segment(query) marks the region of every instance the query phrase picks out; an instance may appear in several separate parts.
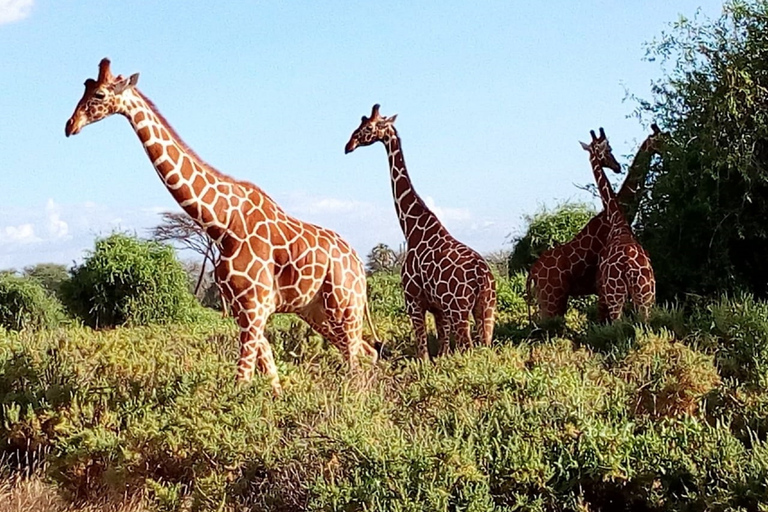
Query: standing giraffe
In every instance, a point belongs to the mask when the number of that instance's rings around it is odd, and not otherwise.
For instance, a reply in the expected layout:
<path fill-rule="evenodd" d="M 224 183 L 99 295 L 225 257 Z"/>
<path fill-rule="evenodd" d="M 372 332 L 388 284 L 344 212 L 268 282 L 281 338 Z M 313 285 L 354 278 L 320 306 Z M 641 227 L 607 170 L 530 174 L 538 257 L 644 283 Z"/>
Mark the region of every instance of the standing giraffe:
<path fill-rule="evenodd" d="M 527 296 L 531 297 L 531 289 L 538 305 L 540 318 L 566 315 L 569 297 L 597 294 L 596 278 L 597 279 L 599 255 L 604 246 L 610 230 L 610 225 L 607 213 L 603 210 L 589 221 L 585 227 L 570 241 L 543 252 L 529 270 L 527 282 Z M 625 214 L 627 220 L 631 223 L 635 216 L 638 198 L 643 188 L 652 157 L 661 152 L 661 147 L 666 134 L 661 132 L 656 125 L 651 124 L 652 132 L 642 143 L 630 167 L 626 177 L 617 195 L 617 199 Z"/>
<path fill-rule="evenodd" d="M 376 360 L 377 351 L 362 339 L 363 317 L 368 316 L 365 273 L 362 262 L 351 247 L 334 232 L 296 219 L 288 215 L 265 193 L 255 185 L 226 176 L 201 160 L 179 137 L 150 101 L 136 88 L 138 73 L 126 78 L 112 75 L 108 58 L 100 61 L 98 78 L 85 80 L 85 91 L 65 129 L 66 136 L 77 134 L 85 126 L 116 113 L 126 117 L 137 134 L 158 174 L 176 201 L 206 232 L 216 244 L 220 254 L 215 269 L 215 278 L 240 328 L 240 354 L 237 371 L 237 380 L 247 382 L 251 380 L 256 367 L 269 378 L 275 395 L 282 391 L 271 348 L 264 334 L 266 321 L 273 312 L 294 312 L 341 350 L 353 368 L 356 364 L 356 358 L 361 351 Z"/>
<path fill-rule="evenodd" d="M 438 335 L 439 354 L 445 354 L 450 348 L 449 335 L 454 333 L 457 347 L 471 347 L 473 343 L 470 333 L 470 315 L 474 316 L 477 341 L 488 346 L 492 341 L 496 296 L 494 279 L 488 265 L 479 254 L 453 237 L 414 190 L 407 171 L 398 134 L 394 126 L 396 116 L 384 117 L 379 115 L 379 105 L 375 104 L 369 119 L 363 116 L 361 124 L 353 133 L 344 151 L 349 153 L 359 146 L 368 146 L 380 140 L 386 147 L 390 166 L 391 184 L 399 222 L 406 239 L 406 252 L 401 274 L 407 311 L 413 325 L 418 344 L 418 355 L 423 359 L 429 359 L 425 326 L 425 314 L 430 311 L 435 318 Z"/>
<path fill-rule="evenodd" d="M 649 256 L 635 238 L 618 202 L 616 195 L 602 168 L 607 167 L 618 173 L 622 169 L 614 157 L 604 132 L 601 127 L 599 138 L 590 130 L 592 140 L 590 144 L 581 143 L 582 147 L 589 152 L 590 162 L 610 228 L 605 244 L 599 256 L 597 283 L 598 291 L 598 312 L 601 320 L 608 319 L 613 321 L 620 318 L 625 301 L 629 297 L 643 319 L 647 320 L 651 307 L 655 300 L 655 279 Z"/>

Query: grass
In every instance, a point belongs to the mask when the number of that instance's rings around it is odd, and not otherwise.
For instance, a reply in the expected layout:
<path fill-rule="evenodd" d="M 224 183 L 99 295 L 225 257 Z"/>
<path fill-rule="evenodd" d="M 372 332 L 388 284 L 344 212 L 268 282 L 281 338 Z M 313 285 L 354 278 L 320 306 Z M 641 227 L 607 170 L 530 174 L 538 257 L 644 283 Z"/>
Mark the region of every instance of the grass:
<path fill-rule="evenodd" d="M 764 377 L 763 356 L 768 330 L 762 304 L 745 297 L 702 304 L 684 316 L 677 307 L 658 308 L 647 328 L 628 322 L 602 327 L 588 321 L 590 305 L 574 310 L 561 326 L 564 338 L 538 331 L 530 338 L 524 303 L 515 299 L 516 284 L 508 284 L 495 346 L 451 355 L 426 364 L 409 357 L 407 322 L 399 305 L 394 279 L 374 283 L 373 315 L 379 332 L 392 346 L 393 357 L 351 376 L 340 354 L 293 316 L 276 316 L 268 326 L 285 391 L 283 398 L 272 399 L 266 381 L 238 387 L 233 380 L 237 351 L 235 325 L 211 316 L 193 324 L 95 330 L 74 325 L 51 330 L 0 333 L 0 448 L 5 455 L 2 498 L 46 510 L 94 510 L 103 507 L 126 510 L 420 510 L 758 510 L 768 499 L 768 395 L 760 385 Z"/>

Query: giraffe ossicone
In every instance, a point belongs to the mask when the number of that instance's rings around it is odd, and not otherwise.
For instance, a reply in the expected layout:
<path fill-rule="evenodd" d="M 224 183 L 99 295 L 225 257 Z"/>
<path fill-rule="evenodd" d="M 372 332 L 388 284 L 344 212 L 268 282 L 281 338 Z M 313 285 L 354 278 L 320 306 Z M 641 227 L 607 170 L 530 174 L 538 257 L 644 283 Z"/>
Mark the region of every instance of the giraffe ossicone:
<path fill-rule="evenodd" d="M 470 315 L 475 319 L 476 341 L 489 346 L 492 341 L 496 298 L 495 281 L 488 265 L 478 253 L 454 238 L 414 190 L 404 160 L 400 140 L 394 125 L 396 115 L 388 117 L 381 116 L 379 104 L 374 104 L 370 117 L 363 116 L 359 127 L 354 131 L 345 147 L 345 153 L 350 153 L 358 147 L 382 142 L 387 151 L 390 168 L 390 180 L 399 223 L 406 239 L 406 254 L 401 270 L 401 276 L 407 311 L 412 323 L 418 345 L 418 356 L 425 359 L 429 357 L 425 324 L 426 312 L 432 313 L 437 327 L 439 354 L 443 354 L 450 350 L 450 336 L 454 335 L 457 347 L 470 347 L 473 343 L 470 331 Z"/>
<path fill-rule="evenodd" d="M 354 250 L 336 232 L 292 218 L 258 186 L 224 175 L 200 159 L 180 138 L 150 101 L 136 88 L 138 74 L 125 78 L 112 75 L 108 58 L 100 61 L 98 78 L 86 80 L 84 93 L 65 127 L 66 136 L 77 134 L 85 126 L 114 114 L 126 117 L 136 133 L 159 176 L 177 202 L 206 232 L 217 245 L 220 255 L 215 268 L 215 278 L 240 328 L 240 354 L 237 370 L 238 381 L 251 381 L 256 367 L 268 377 L 275 393 L 279 395 L 281 387 L 271 348 L 264 334 L 267 319 L 273 312 L 292 312 L 297 314 L 342 351 L 353 368 L 359 355 L 377 359 L 377 351 L 363 339 L 364 317 L 370 324 L 364 267 Z"/>

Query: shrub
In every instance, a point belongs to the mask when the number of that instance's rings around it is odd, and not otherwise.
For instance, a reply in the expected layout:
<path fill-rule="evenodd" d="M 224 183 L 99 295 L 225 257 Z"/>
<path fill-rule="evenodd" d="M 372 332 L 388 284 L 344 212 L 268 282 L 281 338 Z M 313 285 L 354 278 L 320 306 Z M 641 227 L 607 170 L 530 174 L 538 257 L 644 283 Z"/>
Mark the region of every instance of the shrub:
<path fill-rule="evenodd" d="M 106 327 L 124 324 L 143 325 L 154 323 L 192 320 L 197 311 L 196 302 L 188 290 L 186 275 L 170 246 L 122 234 L 114 234 L 96 241 L 95 248 L 87 257 L 82 265 L 73 270 L 71 280 L 64 284 L 63 292 L 68 308 L 88 325 L 99 327 Z"/>
<path fill-rule="evenodd" d="M 7 274 L 0 274 L 0 326 L 10 330 L 53 328 L 64 319 L 63 310 L 59 301 L 47 293 L 40 283 L 34 279 Z"/>
<path fill-rule="evenodd" d="M 588 222 L 595 214 L 594 208 L 584 203 L 564 203 L 551 210 L 541 209 L 532 215 L 524 216 L 527 227 L 524 235 L 516 238 L 514 248 L 509 257 L 508 271 L 510 276 L 521 271 L 527 271 L 536 260 L 542 252 L 557 245 L 570 241 Z"/>
<path fill-rule="evenodd" d="M 762 389 L 768 388 L 768 303 L 755 301 L 752 296 L 745 295 L 735 300 L 724 297 L 709 307 L 711 314 L 711 327 L 710 334 L 715 337 L 711 340 L 717 363 L 724 377 L 732 377 L 747 385 Z"/>
<path fill-rule="evenodd" d="M 685 413 L 690 414 L 697 412 L 701 399 L 721 382 L 712 357 L 694 350 L 675 340 L 666 330 L 658 334 L 648 332 L 640 333 L 637 337 L 636 346 L 621 363 L 617 370 L 621 377 L 635 386 L 633 405 L 635 413 L 646 414 L 656 417 L 664 417 L 677 416 Z"/>

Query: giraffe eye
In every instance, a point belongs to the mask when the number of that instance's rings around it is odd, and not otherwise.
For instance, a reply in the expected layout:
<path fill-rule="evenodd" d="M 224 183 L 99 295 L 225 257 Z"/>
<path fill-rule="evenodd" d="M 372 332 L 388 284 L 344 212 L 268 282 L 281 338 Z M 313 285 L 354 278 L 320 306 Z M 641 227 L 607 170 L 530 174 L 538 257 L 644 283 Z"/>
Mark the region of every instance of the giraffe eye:
<path fill-rule="evenodd" d="M 93 96 L 97 99 L 102 100 L 105 98 L 105 94 L 104 93 L 99 91 L 100 92 L 95 92 Z"/>

